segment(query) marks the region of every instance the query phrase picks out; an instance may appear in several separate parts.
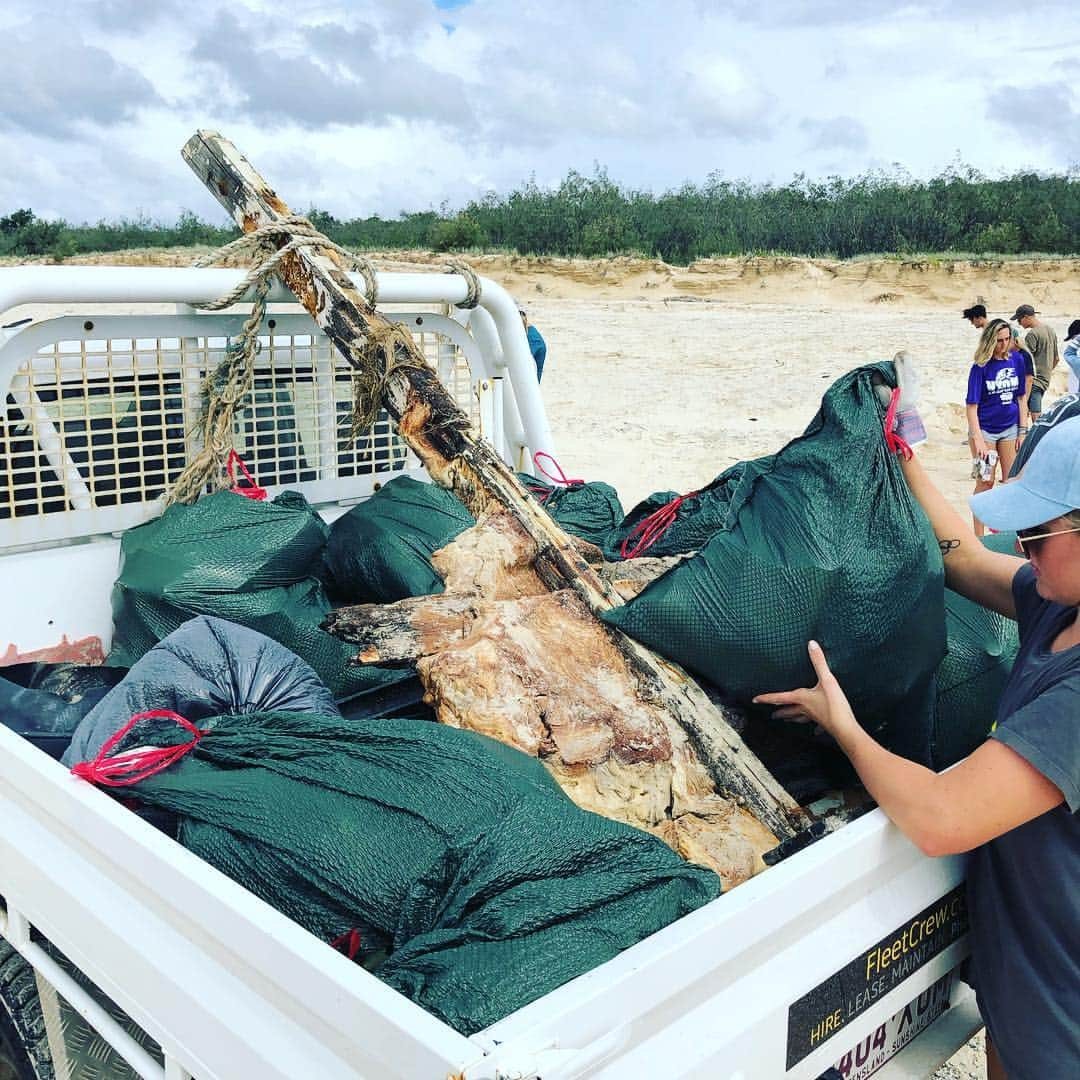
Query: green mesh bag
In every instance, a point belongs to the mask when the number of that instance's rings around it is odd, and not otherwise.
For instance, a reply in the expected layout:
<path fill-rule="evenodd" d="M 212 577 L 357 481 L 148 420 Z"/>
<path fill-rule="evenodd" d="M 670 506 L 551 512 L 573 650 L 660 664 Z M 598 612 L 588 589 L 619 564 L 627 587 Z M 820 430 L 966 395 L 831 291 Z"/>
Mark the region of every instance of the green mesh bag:
<path fill-rule="evenodd" d="M 325 941 L 347 952 L 375 975 L 466 1035 L 477 1031 L 592 968 L 719 895 L 720 881 L 710 870 L 687 863 L 655 836 L 576 808 L 536 759 L 482 735 L 416 720 L 360 720 L 281 712 L 244 714 L 198 721 L 207 733 L 180 762 L 130 787 L 140 804 L 179 816 L 179 842 Z M 122 740 L 116 750 L 148 743 L 162 747 L 188 741 L 187 731 L 148 719 Z"/>
<path fill-rule="evenodd" d="M 331 525 L 326 557 L 333 590 L 355 603 L 388 603 L 408 597 L 442 593 L 443 583 L 431 564 L 431 555 L 473 524 L 475 520 L 454 494 L 436 485 L 401 476 L 391 480 L 366 501 L 354 507 Z"/>
<path fill-rule="evenodd" d="M 312 666 L 338 700 L 404 677 L 405 673 L 349 664 L 357 650 L 319 628 L 332 607 L 318 578 L 328 529 L 300 494 L 287 491 L 272 502 L 259 502 L 227 491 L 206 496 L 193 505 L 174 504 L 156 519 L 127 531 L 122 538 L 120 573 L 112 592 L 114 638 L 107 664 L 128 668 L 153 646 L 195 615 L 212 615 L 252 628 L 285 645 Z"/>
<path fill-rule="evenodd" d="M 662 576 L 628 604 L 603 614 L 605 620 L 713 682 L 735 701 L 745 703 L 756 693 L 810 685 L 815 681 L 805 646 L 810 637 L 820 641 L 861 722 L 879 738 L 918 748 L 925 739 L 910 740 L 911 728 L 928 729 L 932 705 L 931 678 L 945 652 L 942 558 L 928 522 L 911 495 L 882 434 L 883 409 L 871 384 L 876 374 L 891 386 L 896 380 L 892 363 L 857 368 L 834 383 L 804 434 L 773 455 L 731 467 L 710 486 L 714 496 L 727 502 L 724 524 L 700 552 Z M 924 759 L 926 747 L 909 751 Z"/>
<path fill-rule="evenodd" d="M 518 478 L 566 532 L 586 540 L 603 549 L 609 544 L 611 535 L 618 526 L 623 515 L 622 507 L 615 489 L 610 485 L 601 481 L 587 482 L 574 482 L 561 487 L 527 474 L 519 473 Z"/>
<path fill-rule="evenodd" d="M 605 559 L 613 561 L 636 556 L 661 557 L 698 551 L 725 525 L 729 506 L 730 479 L 724 474 L 702 490 L 681 495 L 674 491 L 663 491 L 654 493 L 635 506 L 611 532 L 604 546 Z"/>
<path fill-rule="evenodd" d="M 948 652 L 937 671 L 937 693 L 932 735 L 931 763 L 935 769 L 940 770 L 966 757 L 985 740 L 996 716 L 999 701 L 1011 671 L 1019 645 L 1018 628 L 1016 622 L 963 597 L 951 590 L 946 590 L 945 598 Z M 991 550 L 1011 554 L 1015 551 L 1015 533 L 990 534 L 983 541 Z"/>
<path fill-rule="evenodd" d="M 331 587 L 337 595 L 352 602 L 388 603 L 408 597 L 442 593 L 444 585 L 431 563 L 431 555 L 476 522 L 454 494 L 437 486 L 407 477 L 396 477 L 366 501 L 354 507 L 331 525 L 326 560 Z M 602 546 L 623 513 L 613 487 L 601 482 L 557 487 L 523 473 L 517 476 L 566 531 Z"/>

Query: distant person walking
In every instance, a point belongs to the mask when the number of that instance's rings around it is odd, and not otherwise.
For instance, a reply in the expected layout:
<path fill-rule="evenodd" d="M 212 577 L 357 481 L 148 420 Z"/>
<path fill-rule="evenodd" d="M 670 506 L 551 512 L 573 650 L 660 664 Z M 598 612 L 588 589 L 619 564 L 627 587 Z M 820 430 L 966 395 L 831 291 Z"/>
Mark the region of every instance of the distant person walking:
<path fill-rule="evenodd" d="M 1058 339 L 1054 330 L 1035 317 L 1039 314 L 1032 305 L 1024 304 L 1017 308 L 1013 318 L 1025 331 L 1023 342 L 1032 355 L 1035 368 L 1034 383 L 1028 404 L 1033 422 L 1043 410 L 1043 396 L 1048 387 L 1052 371 L 1061 360 Z"/>
<path fill-rule="evenodd" d="M 1014 327 L 1011 329 L 1012 335 L 1012 350 L 1020 355 L 1026 375 L 1026 381 L 1023 395 L 1026 402 L 1030 400 L 1030 394 L 1034 384 L 1034 361 L 1030 352 L 1021 341 L 1018 329 Z M 1021 434 L 1026 434 L 1025 430 L 1021 430 Z"/>
<path fill-rule="evenodd" d="M 536 367 L 537 381 L 541 381 L 546 358 L 546 342 L 536 327 L 532 325 L 524 308 L 519 308 L 519 313 L 526 331 L 529 347 Z"/>
<path fill-rule="evenodd" d="M 1064 358 L 1069 367 L 1068 393 L 1073 394 L 1080 393 L 1080 318 L 1071 322 L 1067 330 L 1065 347 L 1063 353 Z"/>
<path fill-rule="evenodd" d="M 973 327 L 980 330 L 984 328 L 987 322 L 987 311 L 984 305 L 977 304 L 963 310 L 962 317 L 970 322 Z"/>
<path fill-rule="evenodd" d="M 969 375 L 966 399 L 969 441 L 973 462 L 974 493 L 978 494 L 993 487 L 998 470 L 1003 481 L 1007 478 L 1024 432 L 1028 429 L 1028 409 L 1025 395 L 1026 371 L 1020 352 L 1012 348 L 1012 329 L 1005 320 L 993 319 L 983 328 Z M 979 520 L 973 519 L 975 535 L 982 536 L 985 528 Z"/>

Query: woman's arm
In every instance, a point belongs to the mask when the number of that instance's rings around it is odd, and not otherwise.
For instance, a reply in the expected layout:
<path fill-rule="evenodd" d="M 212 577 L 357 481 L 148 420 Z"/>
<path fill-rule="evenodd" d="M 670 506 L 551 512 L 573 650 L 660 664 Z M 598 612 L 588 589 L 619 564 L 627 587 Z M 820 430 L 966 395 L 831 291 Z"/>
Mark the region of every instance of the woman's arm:
<path fill-rule="evenodd" d="M 966 411 L 969 434 L 976 454 L 984 457 L 989 451 L 989 447 L 981 432 L 978 416 L 978 406 L 974 404 L 966 404 Z"/>
<path fill-rule="evenodd" d="M 1062 791 L 1016 752 L 996 740 L 989 740 L 953 769 L 941 774 L 888 752 L 857 724 L 848 702 L 816 642 L 809 643 L 809 654 L 819 681 L 813 688 L 758 695 L 754 702 L 780 706 L 773 715 L 782 719 L 809 718 L 831 733 L 851 761 L 867 789 L 887 815 L 925 854 L 932 855 L 954 854 L 970 850 L 1050 810 L 1063 801 Z"/>
<path fill-rule="evenodd" d="M 957 513 L 933 484 L 918 458 L 913 456 L 909 461 L 901 458 L 900 465 L 912 494 L 919 503 L 928 518 L 942 550 L 947 585 L 966 597 L 1007 617 L 1016 619 L 1016 611 L 1012 588 L 1013 578 L 1023 562 L 1021 558 L 990 551 L 976 537 L 970 525 Z"/>

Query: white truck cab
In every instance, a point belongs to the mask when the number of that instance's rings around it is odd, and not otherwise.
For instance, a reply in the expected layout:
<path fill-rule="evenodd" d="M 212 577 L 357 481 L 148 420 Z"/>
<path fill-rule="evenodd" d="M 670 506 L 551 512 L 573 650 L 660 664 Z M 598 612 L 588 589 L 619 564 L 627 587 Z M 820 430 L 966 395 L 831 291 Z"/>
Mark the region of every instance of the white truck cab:
<path fill-rule="evenodd" d="M 0 1080 L 147 1078 L 218 1080 L 373 1077 L 491 1080 L 603 1077 L 816 1078 L 834 1066 L 842 1078 L 927 1076 L 979 1027 L 972 993 L 955 974 L 968 952 L 961 858 L 927 859 L 875 809 L 612 959 L 469 1038 L 453 1031 L 0 724 Z M 201 382 L 247 314 L 197 311 L 239 281 L 240 271 L 124 268 L 14 267 L 0 270 L 0 647 L 5 663 L 31 659 L 101 661 L 113 632 L 109 601 L 122 531 L 159 513 L 162 493 L 190 454 Z M 264 325 L 254 398 L 236 433 L 261 487 L 299 490 L 330 519 L 392 477 L 423 472 L 384 418 L 366 440 L 347 446 L 352 372 L 287 293 L 278 291 Z M 512 466 L 529 469 L 534 450 L 552 451 L 551 440 L 515 305 L 497 284 L 483 279 L 480 307 L 462 313 L 463 281 L 454 274 L 381 274 L 379 307 L 411 330 L 428 358 L 477 426 Z"/>

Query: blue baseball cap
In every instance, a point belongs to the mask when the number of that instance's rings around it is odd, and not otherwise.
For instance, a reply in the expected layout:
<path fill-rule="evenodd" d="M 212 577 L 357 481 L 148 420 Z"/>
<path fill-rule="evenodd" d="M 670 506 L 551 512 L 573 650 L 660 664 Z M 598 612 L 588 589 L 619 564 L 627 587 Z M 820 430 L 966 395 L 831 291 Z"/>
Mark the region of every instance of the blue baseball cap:
<path fill-rule="evenodd" d="M 969 504 L 976 518 L 996 531 L 1012 531 L 1031 528 L 1052 520 L 1080 507 L 1080 416 L 1074 416 L 1056 424 L 1042 435 L 1021 472 L 1016 478 L 970 497 Z"/>

